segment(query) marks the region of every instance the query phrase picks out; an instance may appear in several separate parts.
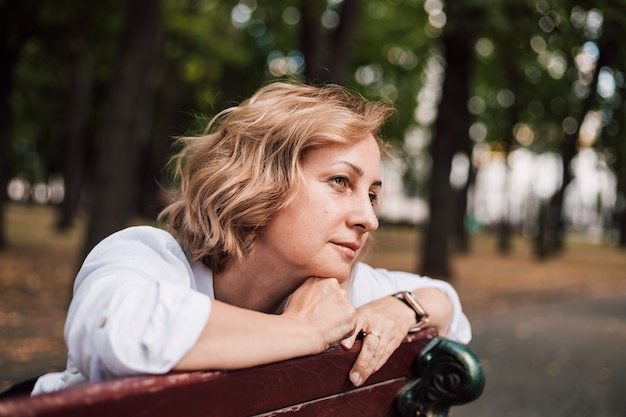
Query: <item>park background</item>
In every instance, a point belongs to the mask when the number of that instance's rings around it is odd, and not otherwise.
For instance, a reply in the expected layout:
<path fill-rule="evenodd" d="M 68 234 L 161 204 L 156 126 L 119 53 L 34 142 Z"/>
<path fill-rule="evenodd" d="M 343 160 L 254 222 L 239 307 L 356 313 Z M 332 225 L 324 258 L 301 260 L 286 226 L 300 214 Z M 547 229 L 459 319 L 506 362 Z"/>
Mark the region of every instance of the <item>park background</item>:
<path fill-rule="evenodd" d="M 1 0 L 0 5 L 0 231 L 0 391 L 12 382 L 62 367 L 64 359 L 62 329 L 74 274 L 86 252 L 105 236 L 130 224 L 152 222 L 169 197 L 171 186 L 165 165 L 175 136 L 200 132 L 212 114 L 245 98 L 263 84 L 275 79 L 296 79 L 312 83 L 340 83 L 372 99 L 392 100 L 397 112 L 381 133 L 393 146 L 394 159 L 384 163 L 384 192 L 379 209 L 382 226 L 369 260 L 376 266 L 413 271 L 450 281 L 458 289 L 469 317 L 479 323 L 486 317 L 533 305 L 626 293 L 626 153 L 624 93 L 626 1 L 525 0 L 471 0 L 460 2 L 433 0 L 241 0 L 112 0 L 93 3 L 74 0 Z M 617 384 L 626 392 L 625 378 L 600 369 L 595 375 L 607 384 Z M 622 315 L 611 320 L 612 332 L 626 337 Z M 489 358 L 482 358 L 489 378 Z"/>

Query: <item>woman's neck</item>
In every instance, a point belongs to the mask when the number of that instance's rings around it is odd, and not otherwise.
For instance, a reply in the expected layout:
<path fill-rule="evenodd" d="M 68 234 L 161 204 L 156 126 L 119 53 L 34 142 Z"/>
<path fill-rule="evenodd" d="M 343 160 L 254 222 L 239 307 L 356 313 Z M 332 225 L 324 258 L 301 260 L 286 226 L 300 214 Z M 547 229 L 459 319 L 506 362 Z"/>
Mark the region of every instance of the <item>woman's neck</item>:
<path fill-rule="evenodd" d="M 258 257 L 253 255 L 242 262 L 233 262 L 222 272 L 214 275 L 213 285 L 216 299 L 239 307 L 267 313 L 279 313 L 292 292 L 305 281 L 306 277 L 299 280 L 289 276 L 285 271 L 280 271 L 267 262 L 257 262 Z"/>

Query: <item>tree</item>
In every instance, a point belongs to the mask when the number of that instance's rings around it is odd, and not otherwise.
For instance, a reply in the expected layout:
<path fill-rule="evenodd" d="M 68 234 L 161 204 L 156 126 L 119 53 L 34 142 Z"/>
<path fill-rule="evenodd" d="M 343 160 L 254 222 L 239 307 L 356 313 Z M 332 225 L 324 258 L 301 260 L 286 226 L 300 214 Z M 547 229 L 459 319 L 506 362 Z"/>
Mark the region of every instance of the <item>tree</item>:
<path fill-rule="evenodd" d="M 343 0 L 340 11 L 337 15 L 339 21 L 334 29 L 325 29 L 322 25 L 322 18 L 324 13 L 336 13 L 335 11 L 327 10 L 321 2 L 303 0 L 301 4 L 302 16 L 300 27 L 300 46 L 306 61 L 305 77 L 309 82 L 316 83 L 333 82 L 346 85 L 348 78 L 348 72 L 351 65 L 351 51 L 353 47 L 353 40 L 360 18 L 361 0 Z"/>
<path fill-rule="evenodd" d="M 126 16 L 116 68 L 109 90 L 102 118 L 97 153 L 95 183 L 96 195 L 90 217 L 84 250 L 84 255 L 104 237 L 128 225 L 130 215 L 134 206 L 139 174 L 136 170 L 139 153 L 145 149 L 152 125 L 152 113 L 162 61 L 161 56 L 162 50 L 160 2 L 153 0 L 132 0 L 127 5 Z"/>
<path fill-rule="evenodd" d="M 599 53 L 596 75 L 596 84 L 601 70 L 615 82 L 615 88 L 613 92 L 597 93 L 599 104 L 598 109 L 602 115 L 604 120 L 603 128 L 599 139 L 595 145 L 598 149 L 608 156 L 608 163 L 617 176 L 616 189 L 618 201 L 614 217 L 615 227 L 619 234 L 617 241 L 618 247 L 622 249 L 626 248 L 626 184 L 626 106 L 624 106 L 624 95 L 626 91 L 626 84 L 623 80 L 626 69 L 626 54 L 621 46 L 621 41 L 626 23 L 623 1 L 618 2 L 604 1 L 594 5 L 602 11 L 603 17 L 602 33 L 597 42 Z"/>
<path fill-rule="evenodd" d="M 6 191 L 10 175 L 8 152 L 13 123 L 13 119 L 11 107 L 11 99 L 15 78 L 15 69 L 18 63 L 23 46 L 29 37 L 33 35 L 35 28 L 30 22 L 33 15 L 37 15 L 42 4 L 42 0 L 32 0 L 19 3 L 11 0 L 3 0 L 0 4 L 0 54 L 3 58 L 3 62 L 0 66 L 0 249 L 6 247 L 7 243 L 5 224 Z"/>
<path fill-rule="evenodd" d="M 452 3 L 447 9 L 447 23 L 441 36 L 446 65 L 438 114 L 434 127 L 434 136 L 431 144 L 432 170 L 430 180 L 430 196 L 429 201 L 430 213 L 424 242 L 421 272 L 426 275 L 443 278 L 452 278 L 449 262 L 449 245 L 451 233 L 451 221 L 454 217 L 455 195 L 450 184 L 450 171 L 454 154 L 458 151 L 467 153 L 471 147 L 468 133 L 471 121 L 467 106 L 469 100 L 475 38 L 474 23 L 480 21 L 483 11 L 480 5 Z"/>
<path fill-rule="evenodd" d="M 69 85 L 70 109 L 67 124 L 67 150 L 64 168 L 65 188 L 65 197 L 60 206 L 57 226 L 61 231 L 71 228 L 80 204 L 80 197 L 81 189 L 84 184 L 85 168 L 84 163 L 84 155 L 86 151 L 88 138 L 88 125 L 91 114 L 94 83 L 93 76 L 93 58 L 88 46 L 83 38 L 77 38 L 70 48 L 75 59 L 73 61 L 75 65 L 71 84 Z"/>

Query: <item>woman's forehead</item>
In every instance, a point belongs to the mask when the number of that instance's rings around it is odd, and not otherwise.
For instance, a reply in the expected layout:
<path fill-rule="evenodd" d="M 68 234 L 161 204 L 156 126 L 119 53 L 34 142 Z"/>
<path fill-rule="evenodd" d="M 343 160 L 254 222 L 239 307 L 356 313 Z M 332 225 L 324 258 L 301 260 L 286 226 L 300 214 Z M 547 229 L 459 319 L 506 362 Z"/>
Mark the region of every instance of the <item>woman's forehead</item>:
<path fill-rule="evenodd" d="M 342 166 L 353 171 L 359 176 L 376 174 L 379 172 L 381 155 L 380 149 L 376 140 L 371 136 L 362 139 L 353 143 L 345 144 L 334 143 L 322 146 L 309 150 L 304 159 L 304 163 L 316 163 L 321 164 L 327 167 L 338 167 Z"/>

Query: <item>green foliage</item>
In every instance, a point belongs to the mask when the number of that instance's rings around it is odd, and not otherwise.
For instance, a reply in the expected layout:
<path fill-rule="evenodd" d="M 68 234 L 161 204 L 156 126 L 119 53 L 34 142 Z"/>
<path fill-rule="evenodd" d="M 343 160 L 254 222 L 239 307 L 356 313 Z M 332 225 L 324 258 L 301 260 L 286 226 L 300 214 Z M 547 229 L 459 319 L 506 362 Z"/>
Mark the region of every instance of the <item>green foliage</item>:
<path fill-rule="evenodd" d="M 97 70 L 94 75 L 99 82 L 107 83 L 115 55 L 115 43 L 119 22 L 119 11 L 114 2 L 91 5 L 75 0 L 64 0 L 55 2 L 44 2 L 37 16 L 29 16 L 29 20 L 23 24 L 34 25 L 32 33 L 24 45 L 15 70 L 15 85 L 12 93 L 11 104 L 13 119 L 12 145 L 9 154 L 13 175 L 23 177 L 33 182 L 47 181 L 49 174 L 61 172 L 64 163 L 65 143 L 71 79 L 78 49 L 82 47 L 97 48 L 97 53 L 93 53 Z"/>
<path fill-rule="evenodd" d="M 229 23 L 232 4 L 216 1 L 177 1 L 169 0 L 165 1 L 163 17 L 166 30 L 165 53 L 167 61 L 174 71 L 173 77 L 180 80 L 186 87 L 196 111 L 207 114 L 214 111 L 213 107 L 219 99 L 221 81 L 229 77 L 228 68 L 248 68 L 253 67 L 254 48 L 249 45 L 246 34 Z"/>
<path fill-rule="evenodd" d="M 566 0 L 541 1 L 524 2 L 506 1 L 495 2 L 490 11 L 491 16 L 484 26 L 483 43 L 492 45 L 493 52 L 488 54 L 477 54 L 477 70 L 474 93 L 485 103 L 485 110 L 477 114 L 477 121 L 484 124 L 488 133 L 485 139 L 496 149 L 524 146 L 539 152 L 559 150 L 565 129 L 575 129 L 582 121 L 583 101 L 596 94 L 588 77 L 583 84 L 575 61 L 586 45 L 601 45 L 605 39 L 617 39 L 623 35 L 623 26 L 626 20 L 622 11 L 625 2 L 594 2 L 587 4 Z M 506 120 L 527 125 L 533 133 L 530 140 L 521 142 L 513 138 L 512 125 Z M 585 19 L 589 20 L 589 11 L 599 11 L 604 18 L 603 31 L 595 34 Z M 506 89 L 513 93 L 513 104 L 504 105 L 498 96 Z M 591 107 L 604 107 L 600 98 Z M 619 60 L 614 60 L 613 64 L 619 66 Z M 611 53 L 617 52 L 620 48 L 615 48 Z M 620 72 L 624 68 L 613 68 Z"/>
<path fill-rule="evenodd" d="M 416 194 L 423 189 L 422 176 L 429 168 L 428 154 L 405 147 L 405 133 L 428 128 L 415 120 L 415 112 L 419 95 L 428 80 L 424 71 L 428 61 L 441 55 L 439 20 L 454 8 L 462 8 L 467 17 L 454 25 L 467 25 L 478 37 L 472 82 L 475 121 L 483 127 L 484 135 L 477 135 L 476 141 L 486 141 L 494 149 L 510 149 L 521 145 L 540 152 L 558 149 L 562 140 L 564 121 L 569 118 L 581 123 L 579 112 L 586 93 L 574 92 L 581 87 L 575 61 L 586 42 L 593 41 L 611 57 L 606 64 L 617 81 L 616 95 L 606 98 L 598 97 L 593 106 L 601 110 L 608 128 L 598 144 L 614 155 L 613 161 L 622 160 L 619 139 L 623 129 L 622 100 L 626 54 L 620 44 L 626 21 L 624 0 L 587 2 L 567 0 L 493 0 L 438 3 L 432 0 L 363 0 L 351 51 L 350 76 L 346 84 L 368 97 L 391 99 L 398 111 L 384 131 L 384 136 L 395 143 L 410 167 L 407 183 Z M 316 6 L 328 15 L 341 16 L 343 1 L 267 0 L 228 2 L 216 0 L 162 0 L 162 14 L 164 31 L 163 54 L 166 63 L 162 83 L 175 85 L 180 97 L 175 111 L 184 115 L 177 118 L 175 128 L 182 130 L 194 122 L 196 113 L 208 116 L 248 95 L 266 81 L 281 77 L 302 78 L 302 66 L 290 72 L 276 74 L 269 70 L 274 57 L 300 63 L 302 51 L 299 29 L 302 8 Z M 88 53 L 92 58 L 94 94 L 90 119 L 94 130 L 100 121 L 101 103 L 111 77 L 118 50 L 125 3 L 120 0 L 101 2 L 60 0 L 43 3 L 39 13 L 26 22 L 35 28 L 20 55 L 11 102 L 14 120 L 10 157 L 12 174 L 40 181 L 62 169 L 64 142 L 67 130 L 71 83 L 78 55 Z M 601 34 L 593 34 L 588 25 L 576 21 L 595 8 L 604 18 Z M 533 134 L 529 141 L 513 132 L 522 124 Z M 331 37 L 335 28 L 330 24 L 321 35 Z M 472 13 L 477 9 L 485 10 L 485 15 Z M 199 120 L 193 130 L 200 129 L 203 121 Z M 442 13 L 432 10 L 443 5 Z"/>

